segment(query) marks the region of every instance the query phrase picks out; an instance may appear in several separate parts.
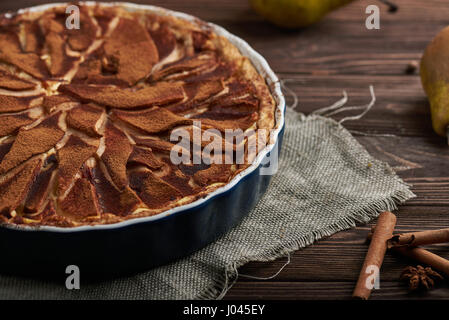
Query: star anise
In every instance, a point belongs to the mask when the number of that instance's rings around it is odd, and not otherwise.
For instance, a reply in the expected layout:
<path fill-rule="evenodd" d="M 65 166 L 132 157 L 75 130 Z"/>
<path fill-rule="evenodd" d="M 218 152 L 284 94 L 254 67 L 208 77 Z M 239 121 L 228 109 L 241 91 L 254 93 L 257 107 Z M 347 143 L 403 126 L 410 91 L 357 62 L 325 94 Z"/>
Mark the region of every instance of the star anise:
<path fill-rule="evenodd" d="M 407 281 L 409 285 L 409 290 L 412 291 L 420 290 L 421 289 L 428 290 L 434 287 L 435 283 L 444 279 L 441 275 L 429 267 L 424 268 L 420 265 L 416 266 L 418 267 L 409 266 L 404 269 L 401 274 L 400 280 Z"/>

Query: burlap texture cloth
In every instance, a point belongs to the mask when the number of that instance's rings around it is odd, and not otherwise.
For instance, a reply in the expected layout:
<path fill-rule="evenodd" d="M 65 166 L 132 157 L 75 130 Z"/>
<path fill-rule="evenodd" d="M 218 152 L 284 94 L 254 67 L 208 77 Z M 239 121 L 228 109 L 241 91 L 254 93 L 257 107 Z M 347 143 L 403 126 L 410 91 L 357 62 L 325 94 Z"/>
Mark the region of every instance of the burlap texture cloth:
<path fill-rule="evenodd" d="M 81 273 L 81 290 L 67 290 L 64 283 L 0 276 L 0 299 L 215 299 L 223 297 L 237 277 L 237 268 L 251 261 L 267 261 L 279 258 L 306 246 L 323 237 L 368 221 L 378 216 L 379 212 L 395 209 L 397 205 L 415 196 L 388 165 L 373 158 L 342 125 L 331 119 L 317 115 L 305 116 L 289 109 L 286 113 L 286 128 L 279 163 L 279 170 L 273 178 L 268 190 L 258 204 L 238 226 L 211 245 L 178 262 L 134 276 L 94 284 L 84 282 Z"/>

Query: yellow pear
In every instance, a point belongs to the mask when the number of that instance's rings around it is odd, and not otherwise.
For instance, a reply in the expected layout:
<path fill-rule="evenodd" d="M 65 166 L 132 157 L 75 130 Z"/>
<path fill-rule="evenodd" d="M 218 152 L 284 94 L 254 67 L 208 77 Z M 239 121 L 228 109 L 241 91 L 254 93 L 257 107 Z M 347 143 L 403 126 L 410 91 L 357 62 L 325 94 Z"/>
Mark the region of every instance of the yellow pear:
<path fill-rule="evenodd" d="M 354 0 L 250 0 L 251 5 L 255 11 L 268 20 L 278 26 L 288 28 L 294 28 L 305 27 L 318 21 L 328 13 L 333 10 L 346 4 Z"/>
<path fill-rule="evenodd" d="M 428 97 L 430 105 L 433 129 L 438 134 L 442 136 L 448 136 L 449 116 L 449 26 L 441 31 L 429 44 L 426 49 L 421 60 L 420 71 L 422 85 Z"/>

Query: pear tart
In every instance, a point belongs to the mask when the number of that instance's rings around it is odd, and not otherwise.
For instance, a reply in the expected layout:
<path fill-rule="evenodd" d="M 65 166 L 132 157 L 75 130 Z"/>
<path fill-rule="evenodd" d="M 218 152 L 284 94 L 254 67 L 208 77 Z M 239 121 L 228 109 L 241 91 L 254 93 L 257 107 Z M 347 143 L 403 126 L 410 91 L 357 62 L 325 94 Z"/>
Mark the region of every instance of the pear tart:
<path fill-rule="evenodd" d="M 114 223 L 139 217 L 154 215 L 191 202 L 230 182 L 232 178 L 251 164 L 245 163 L 174 163 L 169 156 L 177 143 L 170 140 L 171 135 L 182 129 L 193 137 L 195 129 L 202 133 L 209 129 L 221 137 L 222 145 L 236 150 L 236 141 L 225 141 L 223 133 L 228 129 L 248 131 L 262 129 L 269 131 L 275 126 L 275 104 L 265 80 L 245 57 L 227 39 L 216 34 L 202 21 L 191 22 L 171 16 L 159 15 L 146 11 L 130 11 L 118 6 L 80 5 L 80 29 L 67 29 L 65 5 L 38 12 L 25 11 L 16 15 L 6 14 L 0 16 L 0 222 L 8 224 L 39 226 L 48 225 L 62 227 Z M 209 142 L 196 143 L 193 138 L 192 149 L 199 153 Z M 241 144 L 249 144 L 247 136 Z M 195 156 L 189 151 L 190 160 Z"/>

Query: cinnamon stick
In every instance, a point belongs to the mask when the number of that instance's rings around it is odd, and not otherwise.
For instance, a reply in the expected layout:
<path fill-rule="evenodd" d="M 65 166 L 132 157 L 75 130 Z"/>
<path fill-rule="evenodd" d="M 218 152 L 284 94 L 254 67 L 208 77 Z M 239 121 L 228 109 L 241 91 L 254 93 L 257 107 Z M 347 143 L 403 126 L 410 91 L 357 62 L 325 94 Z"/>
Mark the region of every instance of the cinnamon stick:
<path fill-rule="evenodd" d="M 417 247 L 413 248 L 401 247 L 393 247 L 394 251 L 399 253 L 405 256 L 413 259 L 419 262 L 429 266 L 443 273 L 447 276 L 449 276 L 449 261 L 427 250 Z"/>
<path fill-rule="evenodd" d="M 377 224 L 374 230 L 369 248 L 356 286 L 353 294 L 353 298 L 365 300 L 369 298 L 373 285 L 377 277 L 383 261 L 387 248 L 387 240 L 392 237 L 392 235 L 396 222 L 396 216 L 390 212 L 383 212 L 379 217 Z M 372 277 L 374 272 L 374 278 Z"/>
<path fill-rule="evenodd" d="M 408 246 L 413 247 L 421 245 L 435 244 L 440 243 L 449 242 L 449 228 L 445 229 L 433 230 L 418 232 L 407 233 L 396 235 L 389 239 L 387 243 L 389 248 L 400 246 Z"/>
<path fill-rule="evenodd" d="M 443 273 L 449 277 L 449 261 L 429 251 L 422 248 L 416 247 L 410 247 L 405 246 L 401 247 L 391 247 L 390 250 L 401 254 L 405 256 L 413 259 L 423 264 L 430 266 L 435 269 Z M 370 232 L 367 237 L 367 241 L 370 242 L 374 233 Z"/>

